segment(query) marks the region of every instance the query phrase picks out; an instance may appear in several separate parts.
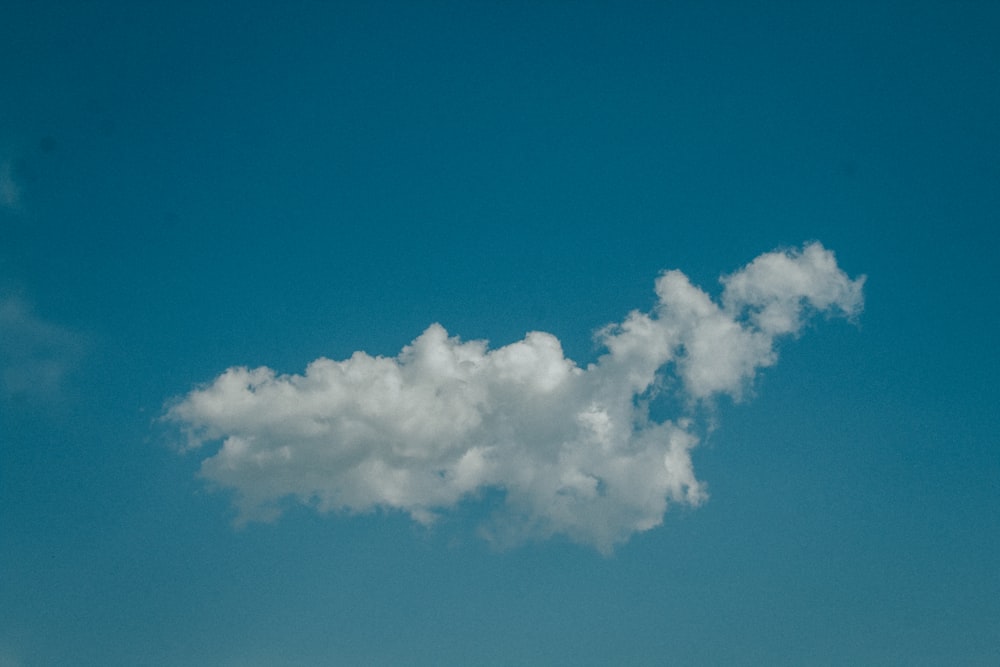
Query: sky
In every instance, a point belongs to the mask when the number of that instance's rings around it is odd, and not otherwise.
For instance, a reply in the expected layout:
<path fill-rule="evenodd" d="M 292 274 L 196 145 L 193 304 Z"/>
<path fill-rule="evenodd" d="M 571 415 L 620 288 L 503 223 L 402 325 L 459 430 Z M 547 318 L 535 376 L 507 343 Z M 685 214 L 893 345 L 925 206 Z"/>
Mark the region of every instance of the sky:
<path fill-rule="evenodd" d="M 1000 13 L 997 3 L 389 2 L 197 3 L 51 2 L 6 2 L 0 36 L 0 667 L 268 665 L 996 665 L 1000 659 L 1000 475 L 995 228 L 1000 216 Z"/>

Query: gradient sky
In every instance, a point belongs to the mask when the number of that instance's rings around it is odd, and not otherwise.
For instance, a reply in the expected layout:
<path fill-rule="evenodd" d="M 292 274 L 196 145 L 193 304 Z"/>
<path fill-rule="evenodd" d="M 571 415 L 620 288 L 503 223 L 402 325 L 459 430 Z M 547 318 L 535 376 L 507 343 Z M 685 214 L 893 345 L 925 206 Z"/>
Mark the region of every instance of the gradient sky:
<path fill-rule="evenodd" d="M 1000 207 L 1000 5 L 988 2 L 908 3 L 428 2 L 300 3 L 54 3 L 11 1 L 0 15 L 0 667 L 280 665 L 994 665 L 1000 663 L 1000 430 L 996 229 Z M 734 387 L 702 400 L 680 357 L 664 367 L 648 409 L 655 422 L 691 417 L 693 471 L 707 495 L 700 503 L 673 496 L 659 526 L 627 525 L 608 543 L 559 523 L 532 523 L 547 507 L 529 504 L 509 541 L 489 539 L 517 489 L 486 484 L 435 509 L 437 520 L 425 525 L 381 497 L 325 512 L 314 502 L 284 501 L 276 521 L 243 521 L 238 493 L 274 482 L 270 468 L 237 480 L 203 472 L 219 440 L 185 451 L 187 418 L 168 417 L 232 366 L 301 375 L 319 357 L 345 361 L 356 351 L 392 359 L 435 322 L 465 341 L 488 340 L 493 351 L 548 331 L 579 370 L 602 362 L 601 328 L 657 306 L 656 277 L 675 268 L 719 303 L 724 277 L 774 249 L 795 253 L 814 240 L 833 253 L 844 277 L 866 276 L 860 312 L 813 312 L 797 333 L 774 340 L 777 364 L 753 367 Z M 249 432 L 278 449 L 289 440 L 287 422 L 248 425 L 248 416 L 214 435 Z"/>

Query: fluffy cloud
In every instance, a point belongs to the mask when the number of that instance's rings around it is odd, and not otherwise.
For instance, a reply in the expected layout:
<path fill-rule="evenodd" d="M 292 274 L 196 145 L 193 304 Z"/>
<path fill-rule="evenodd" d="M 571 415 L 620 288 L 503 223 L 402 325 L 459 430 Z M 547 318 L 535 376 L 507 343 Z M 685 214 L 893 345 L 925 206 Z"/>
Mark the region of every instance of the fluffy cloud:
<path fill-rule="evenodd" d="M 645 409 L 669 371 L 685 405 L 692 409 L 723 393 L 739 399 L 757 371 L 776 362 L 775 338 L 798 334 L 809 314 L 822 311 L 851 317 L 861 310 L 863 278 L 852 280 L 838 268 L 833 254 L 816 242 L 798 251 L 766 253 L 722 281 L 724 290 L 718 303 L 678 271 L 665 272 L 656 281 L 657 304 L 651 312 L 631 311 L 624 320 L 597 332 L 606 353 L 584 368 L 565 357 L 559 339 L 545 332 L 529 332 L 523 340 L 492 350 L 485 341 L 464 341 L 434 323 L 393 359 L 358 352 L 342 362 L 319 358 L 301 375 L 280 375 L 268 368 L 234 367 L 173 403 L 165 417 L 185 430 L 188 449 L 221 442 L 201 464 L 203 478 L 232 491 L 242 520 L 269 520 L 296 500 L 323 512 L 397 508 L 425 525 L 445 510 L 490 488 L 503 491 L 503 502 L 482 530 L 488 538 L 504 544 L 559 534 L 606 552 L 633 534 L 659 525 L 669 503 L 699 504 L 707 495 L 694 473 L 690 453 L 698 442 L 696 423 L 686 415 L 658 422 Z"/>

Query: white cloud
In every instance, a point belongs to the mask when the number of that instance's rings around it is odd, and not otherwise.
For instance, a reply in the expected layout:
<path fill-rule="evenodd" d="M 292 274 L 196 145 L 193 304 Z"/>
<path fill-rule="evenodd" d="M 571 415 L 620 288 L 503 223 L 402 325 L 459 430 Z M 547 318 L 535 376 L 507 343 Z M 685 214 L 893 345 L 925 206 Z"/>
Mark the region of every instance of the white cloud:
<path fill-rule="evenodd" d="M 621 322 L 597 332 L 606 353 L 584 369 L 564 356 L 559 340 L 546 332 L 529 332 L 523 340 L 491 351 L 485 341 L 462 341 L 434 323 L 393 359 L 357 352 L 344 362 L 318 358 L 300 375 L 279 375 L 269 368 L 235 367 L 176 401 L 165 416 L 186 431 L 190 449 L 221 441 L 221 446 L 202 462 L 201 476 L 218 486 L 234 490 L 241 521 L 275 518 L 289 502 L 297 501 L 318 509 L 361 512 L 379 508 L 401 509 L 422 524 L 487 488 L 503 490 L 503 504 L 482 530 L 489 539 L 505 543 L 560 534 L 607 552 L 632 534 L 658 525 L 670 503 L 698 505 L 707 495 L 694 473 L 689 452 L 698 443 L 696 423 L 686 415 L 657 423 L 644 407 L 670 371 L 686 404 L 692 407 L 721 393 L 738 399 L 757 371 L 776 362 L 775 337 L 798 333 L 811 310 L 851 316 L 861 311 L 863 277 L 852 281 L 837 266 L 833 254 L 815 242 L 798 251 L 767 253 L 723 280 L 721 305 L 675 270 L 664 273 L 656 282 L 657 304 L 650 313 L 633 311 Z"/>

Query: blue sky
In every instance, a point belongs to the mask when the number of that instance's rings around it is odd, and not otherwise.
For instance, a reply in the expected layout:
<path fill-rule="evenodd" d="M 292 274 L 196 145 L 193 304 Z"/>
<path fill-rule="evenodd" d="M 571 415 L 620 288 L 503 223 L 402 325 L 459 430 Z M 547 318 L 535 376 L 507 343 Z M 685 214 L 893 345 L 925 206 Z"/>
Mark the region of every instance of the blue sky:
<path fill-rule="evenodd" d="M 994 665 L 1000 658 L 1000 476 L 995 231 L 1000 203 L 1000 11 L 991 3 L 294 3 L 251 3 L 237 12 L 218 3 L 9 3 L 0 29 L 0 667 L 66 665 L 858 665 Z M 227 369 L 269 369 L 228 386 Z"/>

